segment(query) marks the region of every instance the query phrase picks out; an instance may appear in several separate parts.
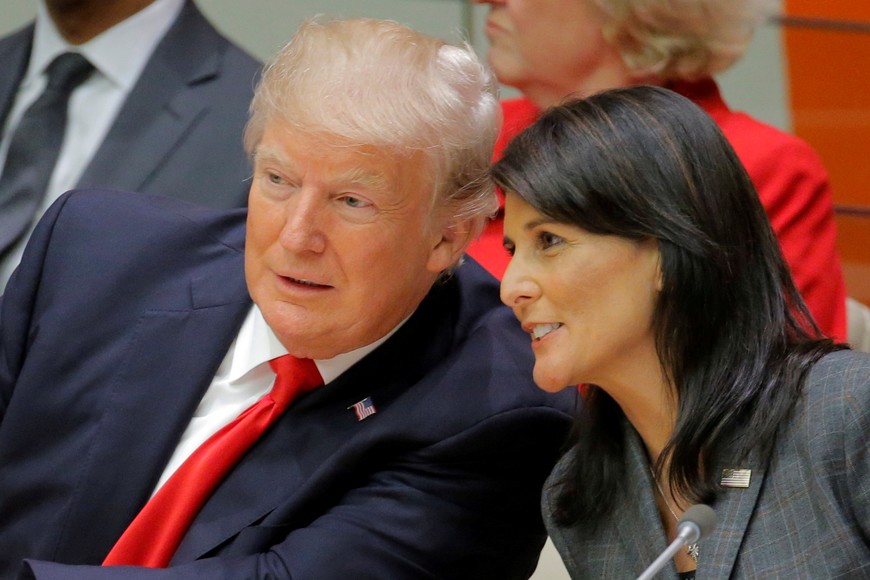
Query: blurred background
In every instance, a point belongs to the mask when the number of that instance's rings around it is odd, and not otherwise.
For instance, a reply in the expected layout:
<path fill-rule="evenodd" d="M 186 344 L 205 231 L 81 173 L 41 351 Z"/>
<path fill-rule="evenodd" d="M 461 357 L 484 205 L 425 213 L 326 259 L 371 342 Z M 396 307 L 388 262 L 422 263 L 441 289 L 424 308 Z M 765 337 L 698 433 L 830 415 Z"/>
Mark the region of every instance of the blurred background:
<path fill-rule="evenodd" d="M 870 303 L 870 121 L 870 74 L 866 71 L 870 56 L 870 3 L 865 0 L 782 0 L 778 14 L 759 29 L 745 57 L 718 79 L 725 98 L 733 109 L 746 111 L 761 120 L 805 138 L 818 151 L 831 174 L 839 231 L 839 244 L 848 293 L 866 304 Z M 265 60 L 290 38 L 300 21 L 319 12 L 338 16 L 390 18 L 452 41 L 467 40 L 485 55 L 487 42 L 482 30 L 487 8 L 461 0 L 259 0 L 244 2 L 233 0 L 198 0 L 201 8 L 217 27 L 256 56 Z M 35 0 L 4 0 L 0 16 L 0 34 L 8 33 L 30 20 L 35 12 Z M 516 95 L 509 89 L 505 89 L 503 98 Z"/>
<path fill-rule="evenodd" d="M 870 2 L 863 0 L 782 0 L 778 13 L 759 29 L 744 59 L 718 79 L 725 98 L 733 109 L 746 111 L 761 120 L 804 138 L 818 151 L 829 171 L 836 205 L 839 241 L 848 294 L 870 305 L 870 103 L 870 75 L 866 69 L 870 60 Z M 242 2 L 235 0 L 197 0 L 201 9 L 222 32 L 264 61 L 290 38 L 301 20 L 320 13 L 344 17 L 390 18 L 454 42 L 467 40 L 484 56 L 487 50 L 483 27 L 487 6 L 474 6 L 463 0 L 257 0 Z M 12 31 L 33 19 L 36 0 L 4 0 L 0 15 L 0 36 Z M 538 580 L 556 580 L 568 577 L 549 543 L 534 578 Z M 517 96 L 511 89 L 503 89 L 502 97 Z"/>

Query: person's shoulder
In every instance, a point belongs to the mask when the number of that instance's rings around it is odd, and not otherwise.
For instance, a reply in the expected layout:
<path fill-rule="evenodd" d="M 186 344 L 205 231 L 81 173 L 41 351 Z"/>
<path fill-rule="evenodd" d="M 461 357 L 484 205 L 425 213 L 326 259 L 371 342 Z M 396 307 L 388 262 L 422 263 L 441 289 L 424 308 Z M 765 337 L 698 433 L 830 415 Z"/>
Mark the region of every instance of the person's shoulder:
<path fill-rule="evenodd" d="M 23 75 L 23 67 L 25 67 L 29 58 L 29 53 L 31 48 L 34 30 L 34 26 L 32 22 L 27 25 L 8 34 L 0 37 L 0 61 L 3 65 L 0 69 L 0 77 L 6 79 L 10 79 L 15 76 L 20 71 Z"/>
<path fill-rule="evenodd" d="M 810 372 L 809 382 L 815 385 L 828 385 L 848 390 L 855 389 L 870 389 L 870 353 L 861 352 L 848 349 L 828 353 L 816 362 Z"/>
<path fill-rule="evenodd" d="M 38 223 L 24 253 L 21 270 L 40 277 L 56 291 L 62 292 L 66 300 L 83 300 L 90 296 L 97 305 L 103 300 L 111 302 L 120 287 L 132 289 L 116 297 L 130 303 L 149 297 L 153 305 L 171 297 L 166 288 L 186 287 L 192 277 L 204 279 L 208 277 L 228 286 L 235 283 L 229 274 L 242 271 L 245 227 L 245 210 L 215 210 L 156 195 L 101 189 L 82 189 L 67 192 L 53 204 Z"/>
<path fill-rule="evenodd" d="M 190 202 L 171 197 L 158 194 L 137 192 L 108 188 L 81 188 L 71 190 L 65 193 L 55 202 L 64 205 L 64 211 L 68 212 L 73 211 L 96 212 L 105 214 L 110 213 L 129 213 L 134 212 L 138 215 L 147 215 L 152 214 L 170 216 L 222 214 L 229 211 L 204 207 Z"/>
<path fill-rule="evenodd" d="M 4 35 L 0 36 L 0 51 L 5 51 L 12 47 L 16 47 L 23 46 L 29 50 L 35 28 L 33 20 L 24 25 Z"/>
<path fill-rule="evenodd" d="M 744 112 L 734 112 L 735 125 L 734 138 L 741 136 L 748 140 L 753 138 L 762 141 L 756 145 L 761 149 L 763 145 L 768 147 L 772 146 L 779 151 L 785 150 L 815 157 L 816 153 L 808 143 L 799 137 L 775 126 L 760 120 Z"/>
<path fill-rule="evenodd" d="M 820 157 L 810 144 L 797 136 L 754 117 L 744 112 L 730 111 L 720 121 L 719 126 L 752 178 L 757 179 L 760 172 L 799 171 L 826 175 L 826 171 Z"/>
<path fill-rule="evenodd" d="M 849 350 L 841 350 L 826 355 L 815 364 L 809 374 L 802 402 L 802 413 L 806 420 L 807 427 L 815 432 L 815 437 L 823 437 L 827 434 L 854 431 L 857 424 L 861 426 L 856 432 L 861 432 L 870 427 L 870 354 Z"/>
<path fill-rule="evenodd" d="M 540 113 L 540 109 L 526 97 L 521 97 L 517 98 L 505 100 L 501 101 L 503 120 L 502 127 L 494 149 L 494 158 L 500 157 L 501 153 L 512 139 L 535 121 Z"/>
<path fill-rule="evenodd" d="M 501 100 L 501 107 L 505 118 L 511 118 L 522 117 L 526 119 L 533 119 L 539 114 L 540 110 L 533 102 L 526 97 L 518 97 L 516 98 Z"/>
<path fill-rule="evenodd" d="M 244 208 L 229 210 L 215 209 L 160 195 L 107 189 L 79 189 L 66 192 L 50 208 L 45 219 L 54 222 L 54 227 L 88 238 L 104 236 L 108 239 L 112 232 L 123 233 L 123 237 L 136 243 L 136 238 L 143 238 L 143 244 L 149 239 L 153 243 L 158 232 L 171 238 L 187 235 L 191 232 L 200 231 L 215 239 L 233 239 L 225 245 L 241 247 L 246 212 Z"/>
<path fill-rule="evenodd" d="M 488 349 L 494 349 L 494 355 L 504 352 L 515 352 L 516 356 L 510 362 L 516 362 L 528 367 L 530 379 L 533 359 L 528 335 L 522 331 L 518 322 L 511 311 L 501 303 L 499 295 L 499 282 L 487 271 L 472 258 L 468 258 L 452 275 L 458 290 L 456 320 L 454 329 L 455 343 L 465 348 L 478 343 L 486 343 Z"/>
<path fill-rule="evenodd" d="M 215 38 L 217 42 L 227 54 L 231 56 L 235 64 L 241 65 L 247 67 L 258 68 L 262 64 L 237 43 L 226 36 L 205 16 L 195 2 L 188 2 L 179 17 L 179 24 L 186 29 L 198 28 L 209 34 L 207 35 Z"/>
<path fill-rule="evenodd" d="M 475 384 L 471 394 L 479 397 L 492 414 L 497 414 L 510 409 L 541 407 L 556 409 L 567 416 L 572 416 L 578 405 L 578 396 L 576 388 L 568 387 L 562 392 L 555 394 L 545 392 L 535 385 L 532 376 L 534 360 L 529 337 L 521 328 L 513 313 L 500 302 L 498 281 L 475 261 L 469 258 L 454 274 L 458 287 L 457 314 L 454 325 L 454 348 L 451 360 L 471 376 L 475 377 Z M 470 393 L 461 393 L 463 397 Z"/>
<path fill-rule="evenodd" d="M 713 79 L 707 78 L 694 82 L 685 81 L 671 82 L 668 87 L 691 100 L 709 114 L 717 124 L 735 151 L 754 181 L 775 174 L 802 172 L 824 175 L 824 167 L 819 156 L 809 144 L 797 136 L 742 111 L 731 108 L 722 96 L 718 86 Z"/>
<path fill-rule="evenodd" d="M 240 79 L 248 82 L 238 90 L 249 93 L 253 90 L 254 75 L 260 70 L 262 64 L 242 47 L 219 31 L 193 2 L 186 2 L 175 23 L 163 38 L 154 54 L 154 58 L 164 59 L 170 67 L 178 68 L 181 75 L 209 73 L 209 81 L 225 84 L 234 83 Z M 218 66 L 222 74 L 212 75 L 214 65 Z M 179 54 L 184 54 L 183 58 L 179 58 Z"/>
<path fill-rule="evenodd" d="M 826 355 L 813 365 L 808 381 L 811 395 L 822 396 L 829 390 L 836 399 L 847 393 L 863 393 L 863 398 L 867 399 L 870 394 L 870 354 L 851 350 L 839 350 Z"/>
<path fill-rule="evenodd" d="M 225 36 L 216 30 L 223 53 L 223 64 L 225 69 L 237 76 L 243 75 L 247 77 L 253 75 L 261 70 L 263 63 L 234 41 Z M 253 89 L 254 83 L 252 82 L 246 87 L 249 91 Z M 251 81 L 255 78 L 251 77 Z"/>

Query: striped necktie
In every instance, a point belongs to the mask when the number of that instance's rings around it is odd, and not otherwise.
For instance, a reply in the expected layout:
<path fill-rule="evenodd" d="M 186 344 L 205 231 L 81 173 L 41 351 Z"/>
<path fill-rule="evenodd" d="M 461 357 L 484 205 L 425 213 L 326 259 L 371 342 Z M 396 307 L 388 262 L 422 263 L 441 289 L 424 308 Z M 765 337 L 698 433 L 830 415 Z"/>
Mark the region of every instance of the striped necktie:
<path fill-rule="evenodd" d="M 6 159 L 0 179 L 0 258 L 4 257 L 29 230 L 42 202 L 62 146 L 66 126 L 68 102 L 72 91 L 87 78 L 95 68 L 86 58 L 77 53 L 67 52 L 56 57 L 47 68 L 48 81 L 45 90 L 25 112 L 11 137 Z"/>

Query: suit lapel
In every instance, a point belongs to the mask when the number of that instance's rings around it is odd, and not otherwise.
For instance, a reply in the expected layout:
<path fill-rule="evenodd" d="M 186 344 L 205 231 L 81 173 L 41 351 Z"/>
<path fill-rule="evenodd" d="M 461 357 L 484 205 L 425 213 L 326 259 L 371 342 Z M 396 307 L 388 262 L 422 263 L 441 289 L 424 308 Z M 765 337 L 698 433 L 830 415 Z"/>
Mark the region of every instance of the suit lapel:
<path fill-rule="evenodd" d="M 653 493 L 654 484 L 649 473 L 648 463 L 641 440 L 626 420 L 625 429 L 627 456 L 627 481 L 626 496 L 617 502 L 615 521 L 616 534 L 625 552 L 624 566 L 629 570 L 637 566 L 638 575 L 668 547 L 666 535 L 658 514 Z M 749 488 L 723 488 L 711 506 L 717 514 L 717 523 L 712 534 L 699 542 L 698 579 L 729 579 L 746 530 L 753 515 L 765 477 L 766 462 L 753 452 L 747 460 L 737 461 L 729 459 L 722 462 L 717 472 L 718 478 L 723 468 L 752 468 Z M 666 576 L 677 577 L 676 568 L 671 560 L 664 569 Z"/>
<path fill-rule="evenodd" d="M 604 538 L 601 550 L 613 550 L 607 544 L 616 539 L 621 547 L 622 570 L 633 569 L 638 575 L 668 547 L 667 539 L 656 506 L 648 463 L 641 440 L 625 420 L 627 480 L 624 496 L 617 501 L 613 521 L 613 539 Z M 729 579 L 746 530 L 754 513 L 765 476 L 766 462 L 760 459 L 758 453 L 752 453 L 749 459 L 741 461 L 726 460 L 718 467 L 717 478 L 721 475 L 722 468 L 752 468 L 749 489 L 723 487 L 715 502 L 711 504 L 717 515 L 717 524 L 712 534 L 699 543 L 700 553 L 697 578 L 702 579 Z M 677 571 L 671 559 L 664 570 L 666 576 L 676 577 Z"/>
<path fill-rule="evenodd" d="M 245 456 L 216 490 L 195 520 L 175 555 L 173 563 L 190 561 L 200 557 L 281 507 L 280 524 L 301 528 L 310 523 L 311 512 L 330 486 L 344 486 L 348 472 L 366 473 L 368 468 L 360 464 L 370 450 L 365 444 L 355 452 L 360 436 L 380 431 L 379 420 L 389 412 L 389 392 L 406 389 L 408 384 L 400 378 L 372 387 L 369 378 L 353 369 L 347 372 L 347 376 L 323 387 L 321 393 L 313 393 L 289 409 L 281 419 Z M 360 422 L 348 407 L 364 396 L 371 396 L 378 408 L 376 415 Z M 360 385 L 353 386 L 353 379 L 360 379 Z"/>
<path fill-rule="evenodd" d="M 303 527 L 310 522 L 312 506 L 329 493 L 328 486 L 343 488 L 350 474 L 364 474 L 371 469 L 366 464 L 372 450 L 371 439 L 384 432 L 384 420 L 395 426 L 395 418 L 388 419 L 392 403 L 420 381 L 435 362 L 443 359 L 452 339 L 452 325 L 449 320 L 456 309 L 456 287 L 453 283 L 432 292 L 409 321 L 386 342 L 331 383 L 300 398 L 269 431 L 243 458 L 216 490 L 199 514 L 178 549 L 172 562 L 181 563 L 199 558 L 274 511 L 280 510 L 279 523 L 290 528 Z M 379 412 L 359 422 L 350 406 L 366 397 L 371 397 Z"/>
<path fill-rule="evenodd" d="M 642 441 L 628 421 L 623 418 L 623 429 L 626 445 L 626 485 L 624 495 L 616 501 L 614 524 L 615 531 L 623 550 L 622 570 L 632 570 L 639 574 L 667 548 L 667 538 L 656 505 L 648 461 Z M 672 561 L 666 568 L 670 577 L 676 577 L 677 573 Z"/>
<path fill-rule="evenodd" d="M 178 296 L 176 309 L 145 310 L 137 323 L 124 360 L 115 375 L 107 407 L 100 420 L 93 450 L 83 463 L 84 473 L 77 488 L 64 540 L 59 545 L 58 559 L 99 561 L 146 502 L 178 440 L 234 337 L 250 305 L 241 271 L 240 258 L 225 261 L 209 275 L 189 281 L 188 291 Z M 106 469 L 124 472 L 124 478 L 106 477 Z"/>
<path fill-rule="evenodd" d="M 79 187 L 97 186 L 112 182 L 116 188 L 137 191 L 144 190 L 151 176 L 189 131 L 207 112 L 210 105 L 205 95 L 190 88 L 220 73 L 216 47 L 217 40 L 199 11 L 188 1 L 176 22 L 161 42 L 125 101 L 108 134 L 78 182 Z"/>
<path fill-rule="evenodd" d="M 754 451 L 747 459 L 739 461 L 727 459 L 720 464 L 716 477 L 721 477 L 722 469 L 727 468 L 751 469 L 749 488 L 735 488 L 723 487 L 712 506 L 717 516 L 717 524 L 711 536 L 700 543 L 699 578 L 731 579 L 733 569 L 748 526 L 753 515 L 764 483 L 768 461 L 761 458 L 759 453 Z"/>
<path fill-rule="evenodd" d="M 30 25 L 12 36 L 0 44 L 0 62 L 5 70 L 0 86 L 0 128 L 4 127 L 16 96 L 19 85 L 26 72 L 29 61 L 32 46 L 34 26 Z"/>

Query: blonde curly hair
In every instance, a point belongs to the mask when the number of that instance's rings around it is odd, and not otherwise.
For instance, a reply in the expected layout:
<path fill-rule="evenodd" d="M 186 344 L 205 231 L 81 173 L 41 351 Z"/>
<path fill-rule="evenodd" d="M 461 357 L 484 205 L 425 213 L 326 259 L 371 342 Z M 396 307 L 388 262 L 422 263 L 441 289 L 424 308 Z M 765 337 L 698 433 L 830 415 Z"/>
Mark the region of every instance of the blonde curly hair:
<path fill-rule="evenodd" d="M 773 0 L 592 0 L 609 19 L 603 30 L 604 38 L 616 47 L 629 68 L 640 77 L 652 75 L 666 80 L 679 79 L 691 80 L 711 75 L 726 69 L 742 56 L 758 25 L 764 17 L 773 11 Z"/>

